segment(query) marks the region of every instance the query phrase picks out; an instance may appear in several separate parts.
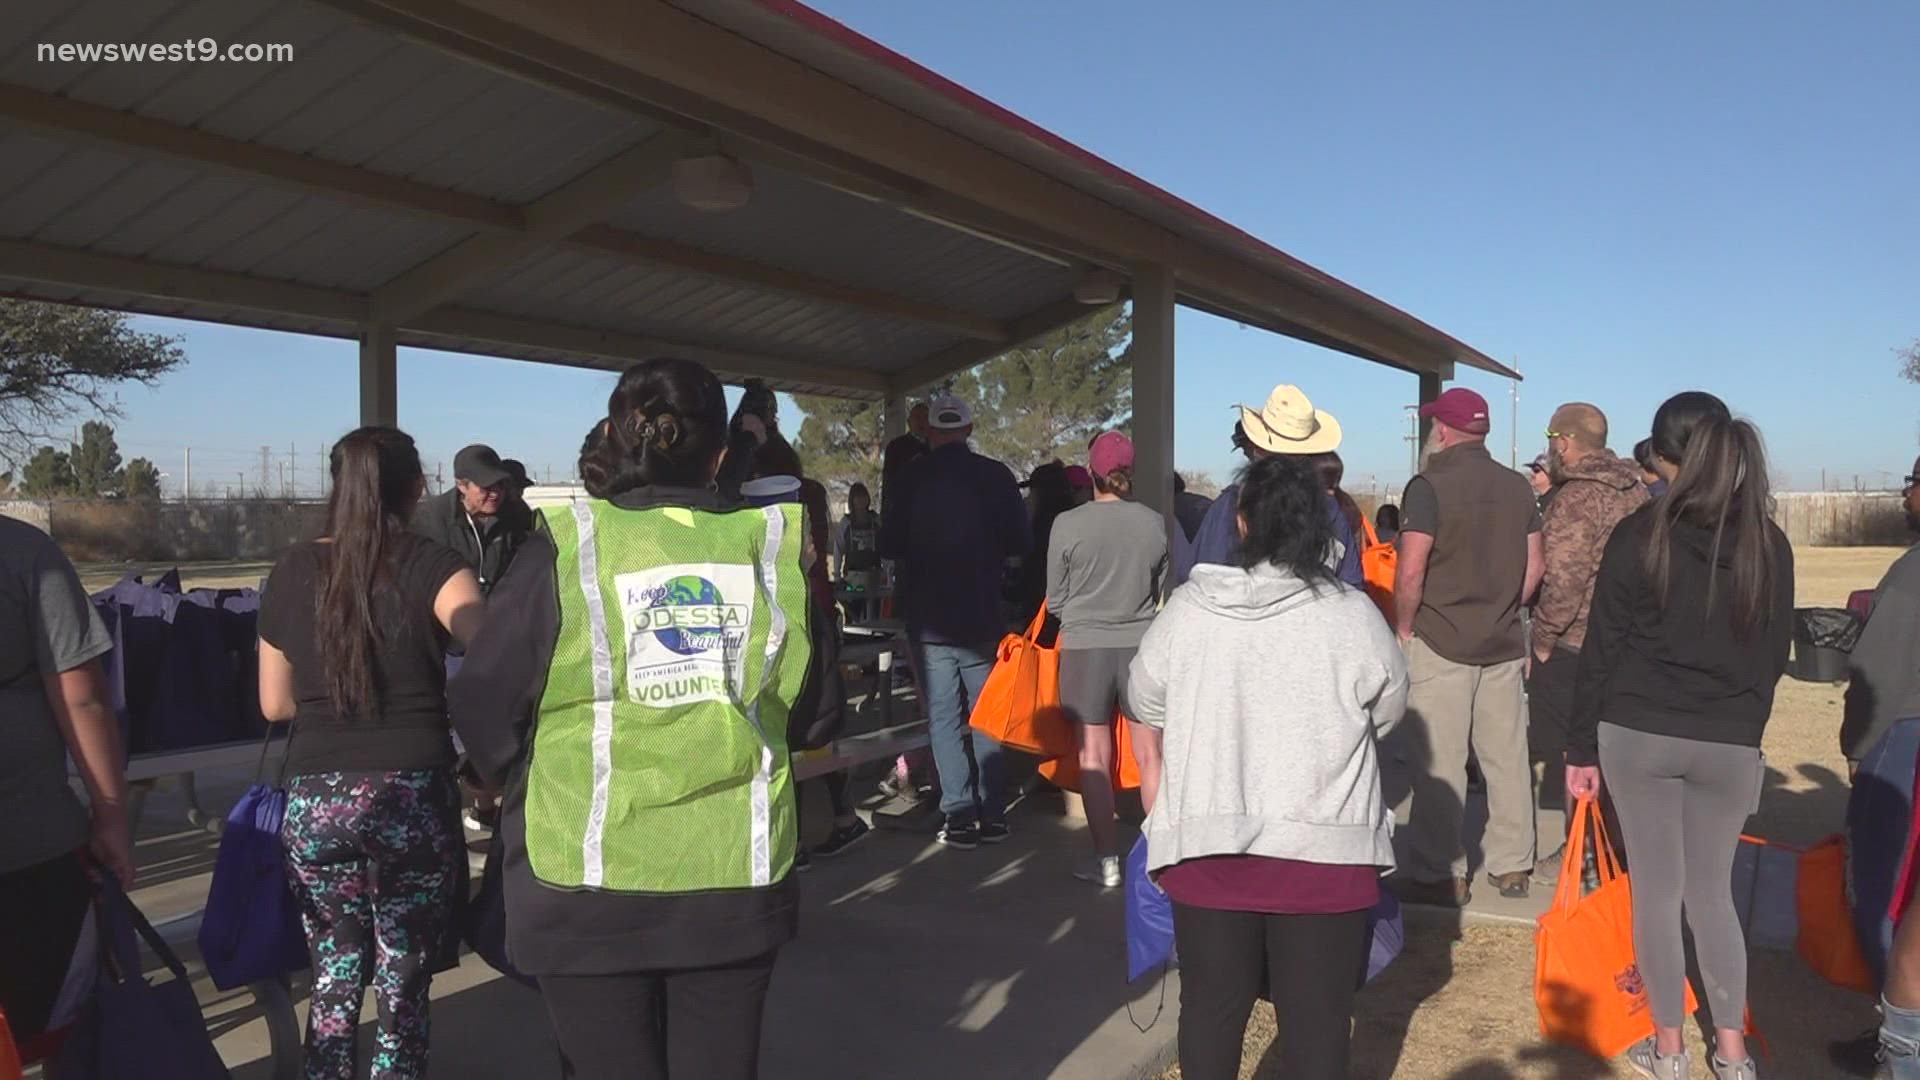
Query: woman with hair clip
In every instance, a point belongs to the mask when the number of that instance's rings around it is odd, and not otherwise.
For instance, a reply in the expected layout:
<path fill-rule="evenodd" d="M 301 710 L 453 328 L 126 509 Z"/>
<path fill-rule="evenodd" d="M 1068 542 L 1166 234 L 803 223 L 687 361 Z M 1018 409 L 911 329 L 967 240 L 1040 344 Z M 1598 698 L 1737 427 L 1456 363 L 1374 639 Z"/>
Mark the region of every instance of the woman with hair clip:
<path fill-rule="evenodd" d="M 1131 501 L 1134 452 L 1131 440 L 1117 430 L 1098 435 L 1089 449 L 1090 470 L 1095 486 L 1094 501 L 1058 516 L 1045 551 L 1048 609 L 1060 622 L 1060 692 L 1062 705 L 1080 736 L 1081 789 L 1095 858 L 1075 876 L 1107 889 L 1121 884 L 1120 850 L 1112 781 L 1115 752 L 1114 724 L 1131 716 L 1125 692 L 1129 666 L 1156 613 L 1167 578 L 1169 560 L 1167 523 L 1159 513 Z"/>
<path fill-rule="evenodd" d="M 1324 481 L 1306 458 L 1278 454 L 1249 463 L 1238 483 L 1239 565 L 1200 564 L 1152 624 L 1131 667 L 1128 689 L 1134 717 L 1155 732 L 1136 746 L 1164 745 L 1164 752 L 1141 754 L 1148 870 L 1170 899 L 1182 975 L 1179 1047 L 1183 1075 L 1195 1080 L 1231 1080 L 1241 1075 L 1243 1036 L 1253 1002 L 1268 982 L 1280 1025 L 1278 1075 L 1293 1080 L 1344 1080 L 1349 1074 L 1353 1001 L 1368 966 L 1368 913 L 1379 900 L 1379 874 L 1393 865 L 1392 814 L 1383 797 L 1376 742 L 1403 719 L 1408 686 L 1405 662 L 1394 635 L 1364 591 L 1344 585 L 1329 564 L 1337 533 L 1325 509 Z"/>
<path fill-rule="evenodd" d="M 1755 1080 L 1759 1074 L 1744 1041 L 1748 954 L 1732 896 L 1732 866 L 1743 824 L 1757 809 L 1766 771 L 1760 745 L 1789 652 L 1795 572 L 1788 539 L 1772 521 L 1767 463 L 1758 431 L 1711 394 L 1690 391 L 1667 400 L 1655 415 L 1652 437 L 1655 470 L 1670 484 L 1667 495 L 1621 521 L 1605 548 L 1593 596 L 1588 635 L 1580 658 L 1566 782 L 1571 797 L 1596 797 L 1603 779 L 1612 790 L 1633 862 L 1633 927 L 1637 960 L 1651 1004 L 1656 1034 L 1629 1051 L 1628 1062 L 1645 1076 L 1673 1080 L 1691 1075 L 1682 1036 L 1686 972 L 1681 919 L 1693 932 L 1715 1036 L 1711 1065 L 1718 1080 Z"/>
<path fill-rule="evenodd" d="M 506 951 L 515 967 L 538 981 L 562 1054 L 564 1076 L 587 1079 L 745 1080 L 757 1074 L 763 1008 L 775 957 L 797 927 L 796 821 L 787 729 L 827 627 L 810 617 L 803 510 L 791 501 L 754 508 L 722 493 L 715 481 L 728 451 L 729 426 L 723 387 L 710 371 L 691 361 L 657 358 L 623 374 L 583 451 L 580 471 L 592 499 L 544 512 L 548 528 L 531 539 L 490 599 L 490 629 L 474 643 L 451 695 L 455 723 L 481 776 L 504 788 Z M 821 694 L 821 709 L 843 705 Z"/>
<path fill-rule="evenodd" d="M 479 583 L 458 553 L 410 533 L 405 523 L 424 492 L 425 480 L 414 441 L 398 430 L 372 427 L 352 431 L 333 447 L 330 462 L 333 485 L 324 537 L 292 548 L 272 569 L 259 612 L 259 688 L 262 713 L 272 722 L 292 722 L 285 767 L 291 781 L 282 835 L 314 966 L 304 1075 L 310 1080 L 351 1080 L 357 1073 L 358 1028 L 363 996 L 372 985 L 380 1014 L 370 1073 L 374 1078 L 424 1078 L 428 1071 L 428 998 L 432 964 L 451 932 L 460 861 L 466 859 L 447 710 L 444 656 L 449 643 L 471 641 L 484 616 Z"/>

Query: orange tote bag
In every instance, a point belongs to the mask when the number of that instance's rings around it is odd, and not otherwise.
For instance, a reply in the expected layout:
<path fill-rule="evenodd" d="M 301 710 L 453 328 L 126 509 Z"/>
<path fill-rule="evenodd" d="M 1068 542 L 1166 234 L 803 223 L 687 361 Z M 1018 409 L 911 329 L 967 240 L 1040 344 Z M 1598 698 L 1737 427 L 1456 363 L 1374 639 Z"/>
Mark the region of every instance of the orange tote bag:
<path fill-rule="evenodd" d="M 0 1080 L 21 1080 L 23 1068 L 21 1059 L 5 1017 L 4 1012 L 0 1012 Z"/>
<path fill-rule="evenodd" d="M 1077 738 L 1060 703 L 1058 646 L 1042 646 L 1038 640 L 1046 622 L 1047 611 L 1044 603 L 1025 633 L 1005 637 L 1000 644 L 995 664 L 970 715 L 970 725 L 1004 746 L 1049 758 L 1077 752 Z"/>
<path fill-rule="evenodd" d="M 1394 601 L 1397 571 L 1397 549 L 1394 544 L 1380 541 L 1372 520 L 1363 514 L 1364 542 L 1360 555 L 1361 567 L 1367 593 L 1381 610 L 1391 626 L 1395 618 Z"/>
<path fill-rule="evenodd" d="M 1133 753 L 1129 721 L 1122 715 L 1116 714 L 1114 725 L 1115 756 L 1113 774 L 1113 786 L 1117 790 L 1135 789 L 1141 786 L 1139 767 Z M 1042 763 L 1038 770 L 1041 776 L 1060 789 L 1077 792 L 1081 790 L 1081 769 L 1078 763 L 1078 746 L 1065 754 Z"/>
<path fill-rule="evenodd" d="M 1613 1059 L 1653 1032 L 1654 1021 L 1633 945 L 1631 891 L 1627 875 L 1620 867 L 1592 797 L 1577 802 L 1560 878 L 1550 909 L 1537 919 L 1535 996 L 1543 1037 L 1576 1047 L 1603 1059 Z M 1595 892 L 1581 896 L 1582 867 L 1591 829 L 1601 884 Z M 1685 989 L 1685 1010 L 1691 1016 L 1698 1003 L 1690 983 Z"/>
<path fill-rule="evenodd" d="M 1859 942 L 1846 890 L 1846 850 L 1843 836 L 1836 834 L 1819 841 L 1800 856 L 1797 889 L 1798 927 L 1797 950 L 1808 966 L 1835 986 L 1875 995 L 1879 988 Z"/>

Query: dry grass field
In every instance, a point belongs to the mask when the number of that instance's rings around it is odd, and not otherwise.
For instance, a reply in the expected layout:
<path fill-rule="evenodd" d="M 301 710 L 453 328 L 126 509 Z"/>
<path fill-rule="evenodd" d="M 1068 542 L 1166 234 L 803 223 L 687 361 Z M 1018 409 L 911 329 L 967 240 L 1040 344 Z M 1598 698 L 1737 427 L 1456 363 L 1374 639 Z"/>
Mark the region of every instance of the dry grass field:
<path fill-rule="evenodd" d="M 1355 1029 L 1353 1076 L 1358 1080 L 1600 1080 L 1638 1075 L 1622 1063 L 1601 1062 L 1541 1041 L 1532 996 L 1534 953 L 1529 929 L 1474 925 L 1459 929 L 1418 916 L 1409 919 L 1407 951 L 1360 998 Z M 1847 794 L 1845 764 L 1836 744 L 1842 687 L 1784 680 L 1764 746 L 1771 768 L 1769 788 L 1750 831 L 1785 843 L 1806 844 L 1841 828 Z M 1755 1021 L 1774 1051 L 1766 1076 L 1800 1080 L 1838 1076 L 1826 1055 L 1828 1041 L 1854 1036 L 1876 1021 L 1868 998 L 1836 989 L 1813 975 L 1793 953 L 1755 951 L 1749 980 Z M 1900 548 L 1824 549 L 1796 551 L 1797 602 L 1803 606 L 1841 606 L 1854 589 L 1873 588 Z M 1277 1061 L 1268 1057 L 1275 1035 L 1274 1011 L 1263 1003 L 1248 1028 L 1243 1077 L 1283 1080 Z M 1708 1077 L 1697 1036 L 1693 1039 L 1696 1077 Z"/>

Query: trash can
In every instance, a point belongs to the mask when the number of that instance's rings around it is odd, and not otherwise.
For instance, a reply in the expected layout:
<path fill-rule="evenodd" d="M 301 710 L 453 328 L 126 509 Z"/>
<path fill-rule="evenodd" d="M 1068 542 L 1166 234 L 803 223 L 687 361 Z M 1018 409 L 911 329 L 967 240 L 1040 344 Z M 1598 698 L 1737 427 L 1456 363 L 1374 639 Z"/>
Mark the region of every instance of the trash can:
<path fill-rule="evenodd" d="M 1839 682 L 1848 677 L 1848 655 L 1856 642 L 1865 620 L 1849 609 L 1823 608 L 1798 608 L 1794 612 L 1793 647 L 1787 673 L 1796 679 L 1813 682 Z"/>

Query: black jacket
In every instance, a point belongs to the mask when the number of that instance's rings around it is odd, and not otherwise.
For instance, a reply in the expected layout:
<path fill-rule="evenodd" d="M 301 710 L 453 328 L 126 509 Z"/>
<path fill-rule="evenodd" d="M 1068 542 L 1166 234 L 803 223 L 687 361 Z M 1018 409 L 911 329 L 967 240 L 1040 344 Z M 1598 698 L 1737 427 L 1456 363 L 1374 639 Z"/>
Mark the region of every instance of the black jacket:
<path fill-rule="evenodd" d="M 535 879 L 526 850 L 524 808 L 526 753 L 561 625 L 552 537 L 543 529 L 532 536 L 490 600 L 487 625 L 470 647 L 463 668 L 449 688 L 449 711 L 471 762 L 486 781 L 503 787 L 504 886 L 508 954 L 514 966 L 529 976 L 615 974 L 649 970 L 706 967 L 752 959 L 781 946 L 798 932 L 797 874 L 770 886 L 688 894 L 660 893 L 621 894 L 550 887 Z M 666 505 L 715 510 L 739 505 L 712 490 L 640 489 L 613 498 L 614 506 L 634 510 Z M 833 623 L 810 616 L 808 630 L 818 659 L 834 677 L 814 691 L 825 725 L 844 708 L 844 695 L 832 663 Z M 788 722 L 804 734 L 818 726 L 793 715 Z"/>
<path fill-rule="evenodd" d="M 1790 649 L 1795 585 L 1792 552 L 1785 534 L 1769 523 L 1774 549 L 1773 594 L 1763 625 L 1744 641 L 1733 634 L 1727 599 L 1733 586 L 1729 552 L 1723 549 L 1718 565 L 1709 566 L 1712 532 L 1682 523 L 1674 526 L 1669 599 L 1663 610 L 1643 568 L 1642 554 L 1661 504 L 1653 503 L 1626 518 L 1616 527 L 1606 547 L 1597 576 L 1586 640 L 1580 656 L 1568 762 L 1577 765 L 1597 764 L 1597 728 L 1603 722 L 1649 733 L 1723 744 L 1759 747 Z M 1708 580 L 1715 581 L 1714 611 L 1707 611 Z"/>
<path fill-rule="evenodd" d="M 409 523 L 413 532 L 458 552 L 478 575 L 483 594 L 488 594 L 503 577 L 514 558 L 534 530 L 535 516 L 529 507 L 517 498 L 508 500 L 490 526 L 483 528 L 465 511 L 458 488 L 422 500 Z"/>

